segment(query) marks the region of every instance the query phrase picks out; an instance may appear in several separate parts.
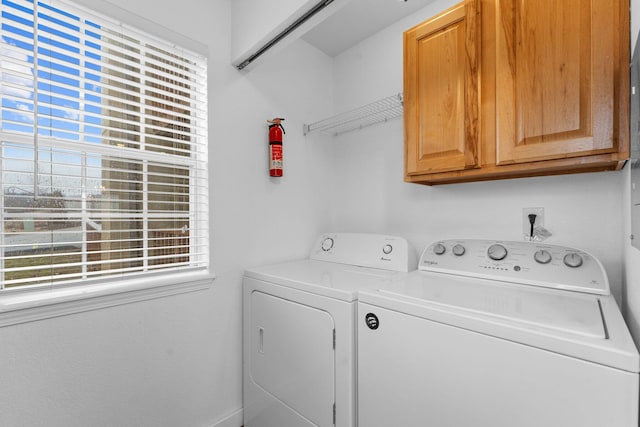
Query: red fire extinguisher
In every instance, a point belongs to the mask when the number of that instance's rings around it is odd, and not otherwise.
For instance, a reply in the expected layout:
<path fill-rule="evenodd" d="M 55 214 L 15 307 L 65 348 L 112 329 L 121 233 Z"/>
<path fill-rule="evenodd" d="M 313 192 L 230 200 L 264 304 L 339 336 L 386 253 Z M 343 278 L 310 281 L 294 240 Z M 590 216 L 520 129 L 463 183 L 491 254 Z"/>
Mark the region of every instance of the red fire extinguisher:
<path fill-rule="evenodd" d="M 269 126 L 269 164 L 270 176 L 275 177 L 283 177 L 283 135 L 285 132 L 281 122 L 285 120 L 284 118 L 275 118 L 272 120 L 268 120 Z"/>

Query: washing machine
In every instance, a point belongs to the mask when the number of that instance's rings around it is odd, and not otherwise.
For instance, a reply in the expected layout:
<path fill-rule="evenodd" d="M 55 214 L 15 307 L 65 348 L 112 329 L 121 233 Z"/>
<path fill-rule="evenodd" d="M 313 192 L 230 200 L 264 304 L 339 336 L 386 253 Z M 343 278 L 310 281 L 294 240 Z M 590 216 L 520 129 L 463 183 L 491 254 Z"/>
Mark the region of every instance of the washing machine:
<path fill-rule="evenodd" d="M 418 269 L 394 284 L 385 284 L 378 290 L 360 292 L 358 304 L 358 399 L 359 425 L 365 427 L 415 426 L 462 427 L 638 427 L 639 356 L 619 309 L 610 292 L 607 276 L 599 260 L 588 253 L 574 248 L 536 243 L 478 240 L 445 240 L 429 245 L 422 254 Z"/>
<path fill-rule="evenodd" d="M 375 290 L 417 268 L 417 257 L 405 239 L 393 236 L 350 233 L 322 234 L 315 243 L 308 258 L 245 270 L 243 281 L 243 307 L 244 427 L 300 427 L 323 426 L 352 427 L 356 425 L 356 351 L 355 320 L 357 295 L 361 289 Z"/>

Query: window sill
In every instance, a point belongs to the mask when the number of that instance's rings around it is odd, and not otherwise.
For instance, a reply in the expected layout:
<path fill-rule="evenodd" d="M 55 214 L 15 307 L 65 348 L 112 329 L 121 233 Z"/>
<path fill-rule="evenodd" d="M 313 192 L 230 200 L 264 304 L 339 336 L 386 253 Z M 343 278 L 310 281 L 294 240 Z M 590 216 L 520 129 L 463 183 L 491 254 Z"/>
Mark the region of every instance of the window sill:
<path fill-rule="evenodd" d="M 105 283 L 56 288 L 37 291 L 30 291 L 0 296 L 0 327 L 40 320 L 142 301 L 209 289 L 214 279 L 212 274 L 203 272 L 184 273 L 159 277 L 141 278 L 129 280 L 116 280 Z"/>

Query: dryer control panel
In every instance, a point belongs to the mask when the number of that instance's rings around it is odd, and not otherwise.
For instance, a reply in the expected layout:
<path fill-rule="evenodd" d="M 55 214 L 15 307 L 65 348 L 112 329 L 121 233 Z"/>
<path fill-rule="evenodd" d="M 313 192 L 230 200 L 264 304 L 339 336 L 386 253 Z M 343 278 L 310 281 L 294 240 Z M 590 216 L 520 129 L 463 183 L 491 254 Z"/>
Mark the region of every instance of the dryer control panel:
<path fill-rule="evenodd" d="M 610 294 L 609 282 L 605 271 L 599 260 L 587 252 L 570 247 L 544 244 L 533 242 L 462 239 L 464 240 L 445 240 L 434 242 L 423 251 L 419 264 L 420 270 L 467 276 L 507 282 L 605 295 Z"/>
<path fill-rule="evenodd" d="M 328 233 L 320 235 L 312 248 L 310 259 L 339 263 L 363 267 L 377 268 L 387 270 L 404 272 L 416 270 L 416 253 L 407 240 L 401 237 L 375 234 L 355 233 Z"/>

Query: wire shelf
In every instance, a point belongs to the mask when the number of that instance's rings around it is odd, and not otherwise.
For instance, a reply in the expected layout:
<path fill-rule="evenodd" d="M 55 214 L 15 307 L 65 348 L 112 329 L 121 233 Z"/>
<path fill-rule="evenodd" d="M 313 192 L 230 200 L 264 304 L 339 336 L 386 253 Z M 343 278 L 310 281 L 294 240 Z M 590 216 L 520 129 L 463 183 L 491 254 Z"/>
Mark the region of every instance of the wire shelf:
<path fill-rule="evenodd" d="M 303 125 L 303 129 L 304 135 L 314 132 L 329 132 L 336 136 L 348 132 L 360 129 L 397 118 L 403 116 L 403 97 L 401 92 L 369 104 L 308 125 Z"/>

